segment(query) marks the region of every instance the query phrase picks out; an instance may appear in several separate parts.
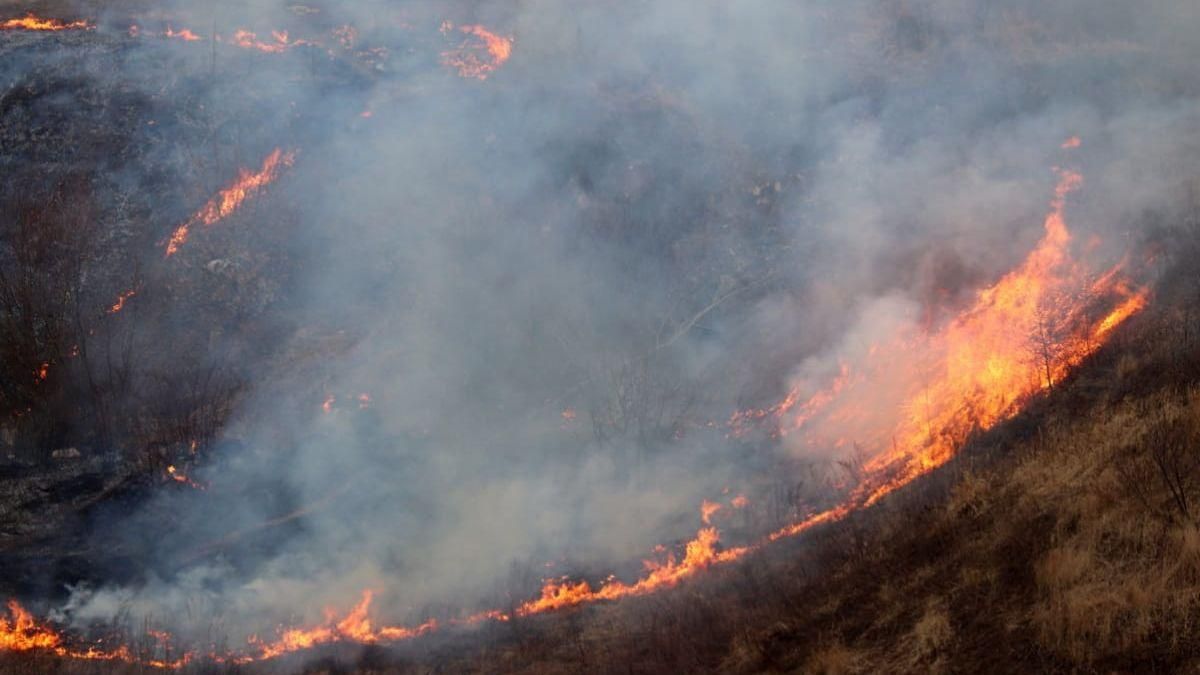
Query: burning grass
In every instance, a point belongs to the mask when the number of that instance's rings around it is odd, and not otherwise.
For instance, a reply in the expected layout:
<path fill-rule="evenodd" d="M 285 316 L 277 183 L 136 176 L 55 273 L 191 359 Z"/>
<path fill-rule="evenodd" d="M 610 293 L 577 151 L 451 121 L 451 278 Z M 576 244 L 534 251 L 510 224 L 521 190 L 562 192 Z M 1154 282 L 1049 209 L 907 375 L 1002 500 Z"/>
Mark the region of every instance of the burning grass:
<path fill-rule="evenodd" d="M 1180 510 L 1153 450 L 1164 429 L 1200 425 L 1200 362 L 1164 309 L 1151 313 L 1021 415 L 974 440 L 963 456 L 918 480 L 872 510 L 855 513 L 790 544 L 749 554 L 743 561 L 665 594 L 522 625 L 522 633 L 453 662 L 467 672 L 486 672 L 493 663 L 516 664 L 513 672 L 643 669 L 648 672 L 791 672 L 842 673 L 1016 670 L 1127 672 L 1152 664 L 1162 672 L 1186 670 L 1200 662 L 1194 618 L 1200 609 L 1200 542 L 1195 517 Z M 567 648 L 556 631 L 568 622 L 578 631 Z M 1188 495 L 1200 497 L 1200 484 L 1189 482 Z"/>
<path fill-rule="evenodd" d="M 1067 195 L 1083 183 L 1080 175 L 1063 170 L 1044 224 L 1045 236 L 1020 266 L 978 294 L 974 303 L 939 328 L 926 334 L 898 334 L 870 349 L 863 363 L 843 369 L 826 390 L 810 397 L 798 412 L 791 410 L 799 399 L 793 391 L 767 415 L 735 415 L 735 421 L 798 417 L 785 423 L 789 429 L 804 432 L 806 441 L 843 447 L 845 436 L 853 430 L 855 446 L 866 448 L 866 459 L 851 471 L 839 503 L 812 511 L 749 545 L 724 548 L 712 519 L 723 505 L 706 501 L 701 508 L 702 526 L 678 557 L 671 551 L 645 561 L 645 574 L 631 582 L 612 578 L 595 587 L 585 580 L 549 579 L 538 596 L 517 605 L 510 613 L 495 608 L 439 623 L 436 617 L 412 626 L 377 626 L 368 615 L 373 595 L 369 589 L 345 615 L 327 609 L 327 621 L 317 626 L 281 628 L 274 639 L 252 636 L 242 650 L 190 653 L 161 667 L 179 667 L 198 657 L 219 663 L 249 664 L 332 643 L 374 644 L 410 640 L 446 627 L 505 622 L 592 603 L 647 596 L 674 587 L 704 571 L 742 559 L 772 543 L 849 519 L 889 494 L 951 461 L 973 431 L 986 430 L 1017 414 L 1032 394 L 1050 391 L 1109 338 L 1115 329 L 1143 308 L 1149 292 L 1130 281 L 1120 264 L 1092 281 L 1070 254 L 1071 237 L 1064 216 Z M 165 249 L 169 258 L 187 241 L 191 225 L 218 223 L 274 181 L 295 155 L 276 149 L 255 173 L 247 170 L 175 231 Z M 52 644 L 28 646 L 71 658 L 112 660 L 153 665 L 131 655 L 126 646 L 81 652 L 60 646 L 58 634 L 26 617 L 6 629 L 9 635 L 28 640 L 38 631 L 56 641 Z M 940 654 L 953 632 L 944 609 L 931 606 L 913 629 L 912 643 L 920 646 L 911 659 L 914 664 Z M 917 363 L 899 387 L 897 401 L 863 400 L 862 393 L 890 386 L 904 354 Z M 172 465 L 166 470 L 173 481 L 200 487 Z M 326 413 L 335 400 L 326 398 Z"/>

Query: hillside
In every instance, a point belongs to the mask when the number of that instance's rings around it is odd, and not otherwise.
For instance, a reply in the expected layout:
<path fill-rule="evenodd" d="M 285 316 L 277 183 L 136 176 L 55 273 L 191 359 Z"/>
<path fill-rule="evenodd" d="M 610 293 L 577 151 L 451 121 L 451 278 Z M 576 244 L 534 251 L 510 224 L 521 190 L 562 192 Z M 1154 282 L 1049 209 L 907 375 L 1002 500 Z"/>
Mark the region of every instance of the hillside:
<path fill-rule="evenodd" d="M 673 673 L 1076 672 L 1187 671 L 1200 665 L 1200 639 L 1193 623 L 1200 602 L 1200 429 L 1200 306 L 1191 254 L 1200 249 L 1196 228 L 1178 226 L 1159 232 L 1165 261 L 1153 304 L 1054 390 L 1031 400 L 1018 417 L 972 439 L 956 459 L 862 512 L 754 553 L 733 565 L 715 567 L 676 588 L 653 595 L 519 619 L 479 631 L 433 638 L 416 646 L 381 647 L 333 646 L 259 665 L 184 667 L 198 672 L 425 673 L 433 672 L 528 673 Z M 0 654 L 5 673 L 157 672 L 153 667 L 62 660 L 36 653 Z"/>
<path fill-rule="evenodd" d="M 835 3 L 339 0 L 186 3 L 182 0 L 0 0 L 0 639 L 0 673 L 421 673 L 1098 672 L 1200 670 L 1200 254 L 1200 14 L 1185 0 L 1144 3 L 847 0 Z"/>
<path fill-rule="evenodd" d="M 453 669 L 478 672 L 743 672 L 866 673 L 889 672 L 1189 672 L 1200 665 L 1200 636 L 1194 624 L 1200 598 L 1200 344 L 1198 340 L 1195 232 L 1169 241 L 1175 264 L 1161 282 L 1155 305 L 1051 394 L 1032 402 L 1023 415 L 974 440 L 954 462 L 871 509 L 659 597 L 584 610 L 573 616 L 546 618 L 454 663 Z M 420 662 L 395 672 L 423 672 Z"/>

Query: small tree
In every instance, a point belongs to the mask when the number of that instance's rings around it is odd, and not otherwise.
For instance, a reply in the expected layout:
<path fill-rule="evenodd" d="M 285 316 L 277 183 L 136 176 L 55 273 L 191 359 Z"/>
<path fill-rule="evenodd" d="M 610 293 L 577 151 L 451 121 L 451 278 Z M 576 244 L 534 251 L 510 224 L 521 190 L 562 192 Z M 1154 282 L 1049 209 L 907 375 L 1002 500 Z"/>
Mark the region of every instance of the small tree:
<path fill-rule="evenodd" d="M 1055 385 L 1055 374 L 1066 359 L 1069 352 L 1068 346 L 1071 338 L 1070 317 L 1063 310 L 1068 299 L 1065 295 L 1056 293 L 1048 295 L 1037 304 L 1027 337 L 1027 348 L 1032 361 L 1046 389 L 1052 392 Z"/>

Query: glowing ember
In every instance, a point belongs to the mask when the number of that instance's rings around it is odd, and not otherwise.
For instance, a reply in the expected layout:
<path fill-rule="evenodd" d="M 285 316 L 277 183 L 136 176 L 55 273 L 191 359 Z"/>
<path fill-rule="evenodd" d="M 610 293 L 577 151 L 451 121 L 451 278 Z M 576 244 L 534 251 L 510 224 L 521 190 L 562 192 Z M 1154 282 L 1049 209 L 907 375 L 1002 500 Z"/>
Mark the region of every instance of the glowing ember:
<path fill-rule="evenodd" d="M 355 27 L 348 25 L 344 25 L 333 29 L 332 34 L 337 42 L 341 45 L 343 49 L 352 49 L 358 40 L 358 31 Z"/>
<path fill-rule="evenodd" d="M 135 296 L 138 292 L 135 290 L 130 290 L 120 294 L 115 302 L 109 308 L 108 313 L 113 314 L 120 312 L 125 306 L 128 300 Z"/>
<path fill-rule="evenodd" d="M 1077 136 L 1073 136 L 1062 143 L 1061 148 L 1064 149 L 1072 149 L 1080 147 L 1081 143 L 1081 139 Z"/>
<path fill-rule="evenodd" d="M 167 466 L 167 477 L 178 483 L 200 490 L 204 490 L 205 486 L 202 484 L 194 481 L 185 474 L 177 469 L 174 465 Z"/>
<path fill-rule="evenodd" d="M 336 397 L 332 394 L 327 394 L 321 405 L 323 413 L 329 414 L 328 413 L 332 412 L 334 405 L 336 401 Z"/>
<path fill-rule="evenodd" d="M 295 158 L 295 152 L 285 152 L 277 148 L 264 159 L 262 166 L 258 172 L 251 172 L 245 169 L 241 170 L 237 179 L 215 197 L 205 204 L 203 208 L 173 232 L 166 245 L 166 257 L 172 256 L 187 242 L 192 227 L 199 224 L 210 226 L 231 215 L 249 198 L 257 195 L 278 178 L 283 169 L 292 165 Z"/>
<path fill-rule="evenodd" d="M 236 30 L 231 43 L 241 48 L 254 50 L 265 53 L 278 54 L 295 47 L 307 46 L 320 47 L 322 43 L 301 39 L 291 39 L 287 31 L 271 31 L 271 41 L 260 40 L 257 33 L 246 30 Z"/>
<path fill-rule="evenodd" d="M 511 56 L 513 41 L 511 37 L 502 37 L 479 25 L 464 25 L 457 29 L 468 36 L 457 48 L 443 52 L 441 56 L 442 64 L 456 70 L 461 77 L 484 80 L 493 72 L 507 61 Z M 452 29 L 452 24 L 443 21 L 441 32 L 445 33 Z"/>
<path fill-rule="evenodd" d="M 198 41 L 202 38 L 189 29 L 185 29 L 178 31 L 173 30 L 169 25 L 164 33 L 165 37 L 178 39 L 189 42 Z"/>
<path fill-rule="evenodd" d="M 66 22 L 56 19 L 41 18 L 29 13 L 25 17 L 5 20 L 0 23 L 0 30 L 47 31 L 82 30 L 89 30 L 94 27 L 89 22 L 82 20 Z"/>

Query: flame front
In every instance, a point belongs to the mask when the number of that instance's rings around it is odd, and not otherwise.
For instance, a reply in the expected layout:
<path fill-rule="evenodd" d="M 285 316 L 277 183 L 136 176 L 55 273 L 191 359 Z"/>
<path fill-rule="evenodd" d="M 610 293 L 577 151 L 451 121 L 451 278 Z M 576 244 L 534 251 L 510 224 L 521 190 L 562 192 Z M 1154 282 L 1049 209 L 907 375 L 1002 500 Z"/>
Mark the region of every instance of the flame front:
<path fill-rule="evenodd" d="M 175 229 L 166 244 L 166 257 L 172 256 L 187 242 L 192 227 L 196 225 L 210 226 L 231 215 L 249 198 L 257 195 L 278 178 L 283 169 L 291 166 L 295 159 L 295 152 L 285 152 L 280 149 L 276 149 L 265 158 L 259 171 L 255 172 L 244 169 L 240 171 L 237 179 L 226 188 L 222 190 L 187 221 Z"/>
<path fill-rule="evenodd" d="M 28 13 L 25 17 L 8 19 L 0 23 L 0 30 L 11 30 L 34 31 L 53 32 L 69 30 L 90 30 L 94 26 L 87 21 L 81 20 L 66 22 L 56 19 L 39 17 Z"/>

